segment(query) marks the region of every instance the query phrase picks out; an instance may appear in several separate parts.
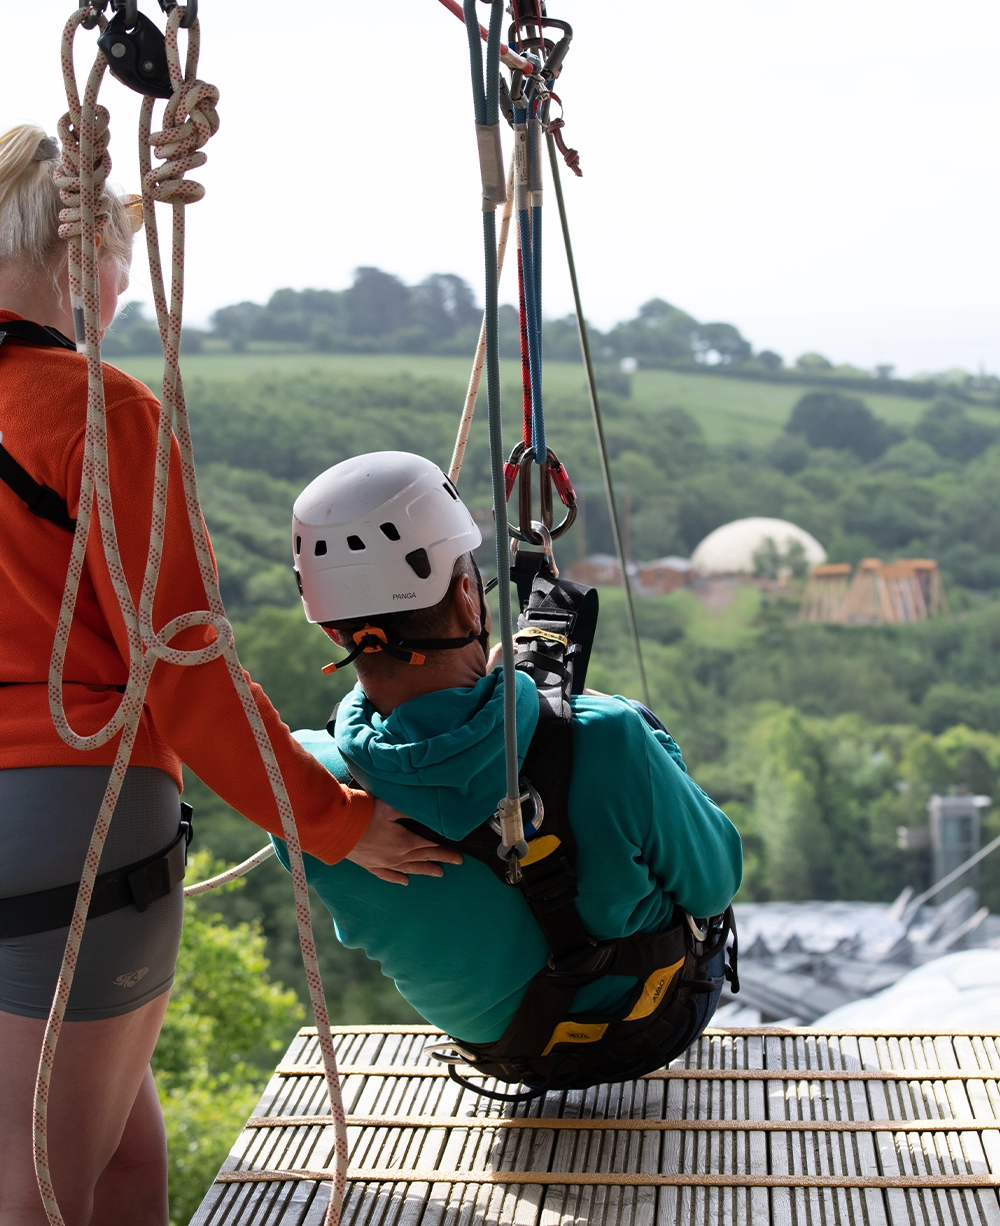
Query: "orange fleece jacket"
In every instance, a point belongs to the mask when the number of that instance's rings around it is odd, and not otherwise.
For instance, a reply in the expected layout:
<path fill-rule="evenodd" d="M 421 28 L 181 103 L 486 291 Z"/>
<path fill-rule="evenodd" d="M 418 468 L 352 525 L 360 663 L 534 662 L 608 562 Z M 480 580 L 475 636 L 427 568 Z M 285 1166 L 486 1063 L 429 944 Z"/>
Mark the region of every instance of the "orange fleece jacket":
<path fill-rule="evenodd" d="M 111 765 L 119 739 L 84 754 L 66 745 L 54 729 L 48 706 L 46 679 L 72 541 L 70 533 L 33 514 L 5 483 L 0 482 L 0 682 L 22 682 L 0 687 L 0 769 L 56 765 Z M 190 668 L 156 662 L 131 763 L 163 769 L 181 783 L 182 761 L 236 810 L 272 834 L 282 835 L 276 804 L 254 738 L 222 658 Z M 0 427 L 4 446 L 32 477 L 65 497 L 72 516 L 78 514 L 87 398 L 86 358 L 68 350 L 37 347 L 9 338 L 0 345 Z M 105 687 L 125 684 L 129 670 L 126 631 L 105 561 L 95 506 L 64 675 L 64 694 L 69 723 L 80 735 L 94 733 L 111 718 L 121 694 Z M 107 364 L 105 368 L 110 478 L 119 546 L 132 597 L 138 604 L 150 533 L 158 402 L 144 385 Z M 366 793 L 345 788 L 294 740 L 260 687 L 251 685 L 289 792 L 303 848 L 329 864 L 345 857 L 366 830 L 374 802 Z M 174 440 L 170 471 L 164 552 L 154 607 L 154 626 L 159 629 L 178 614 L 207 607 L 184 502 L 178 448 Z M 196 626 L 173 639 L 173 645 L 190 650 L 211 641 L 214 631 Z M 0 310 L 0 324 L 18 316 Z"/>

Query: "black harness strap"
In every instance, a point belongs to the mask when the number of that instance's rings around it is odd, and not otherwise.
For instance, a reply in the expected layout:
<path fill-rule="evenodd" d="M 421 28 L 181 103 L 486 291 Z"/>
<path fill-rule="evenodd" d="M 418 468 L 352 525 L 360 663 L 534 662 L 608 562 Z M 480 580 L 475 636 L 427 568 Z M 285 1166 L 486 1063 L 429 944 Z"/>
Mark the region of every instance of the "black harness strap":
<path fill-rule="evenodd" d="M 36 481 L 4 447 L 0 436 L 0 478 L 26 505 L 32 513 L 69 532 L 75 532 L 77 522 L 69 514 L 67 503 L 56 491 Z M 0 348 L 8 336 L 40 346 L 76 350 L 76 345 L 56 329 L 21 320 L 0 322 Z"/>
<path fill-rule="evenodd" d="M 167 847 L 149 857 L 97 876 L 87 918 L 96 918 L 133 904 L 138 912 L 144 912 L 157 900 L 168 895 L 184 878 L 188 846 L 192 836 L 191 805 L 181 802 L 182 817 L 177 835 Z M 17 938 L 68 926 L 71 922 L 80 882 L 76 881 L 46 890 L 0 900 L 0 939 Z"/>

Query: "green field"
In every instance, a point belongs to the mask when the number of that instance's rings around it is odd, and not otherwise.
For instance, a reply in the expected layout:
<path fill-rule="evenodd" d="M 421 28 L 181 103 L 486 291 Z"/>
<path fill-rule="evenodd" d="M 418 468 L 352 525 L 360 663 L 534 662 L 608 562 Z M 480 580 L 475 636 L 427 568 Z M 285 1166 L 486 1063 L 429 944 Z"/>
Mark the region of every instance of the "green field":
<path fill-rule="evenodd" d="M 736 443 L 765 444 L 780 433 L 795 403 L 808 387 L 658 370 L 640 370 L 633 378 L 633 402 L 648 407 L 683 407 L 700 423 L 708 441 L 713 444 Z M 186 379 L 229 380 L 267 372 L 290 374 L 312 371 L 350 375 L 368 375 L 409 373 L 417 377 L 446 379 L 466 387 L 471 363 L 464 358 L 397 354 L 357 355 L 279 352 L 195 354 L 183 360 Z M 902 427 L 915 424 L 929 402 L 907 397 L 866 393 L 863 398 L 875 414 Z M 585 387 L 581 365 L 551 362 L 545 366 L 545 388 L 550 395 L 585 393 Z M 161 366 L 157 358 L 116 358 L 115 364 L 155 387 L 159 384 Z M 502 362 L 502 377 L 508 413 L 518 411 L 520 363 Z M 968 408 L 968 416 L 994 425 L 999 420 L 996 410 Z M 456 396 L 455 412 L 460 410 L 460 391 Z"/>

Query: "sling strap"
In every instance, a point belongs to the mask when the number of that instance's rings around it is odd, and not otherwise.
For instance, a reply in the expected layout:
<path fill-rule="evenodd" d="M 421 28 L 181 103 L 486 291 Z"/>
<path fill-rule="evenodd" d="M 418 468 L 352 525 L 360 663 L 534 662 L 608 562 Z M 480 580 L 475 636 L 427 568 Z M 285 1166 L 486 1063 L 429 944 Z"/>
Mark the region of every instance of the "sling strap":
<path fill-rule="evenodd" d="M 192 837 L 192 806 L 181 801 L 181 819 L 177 835 L 168 846 L 146 858 L 98 875 L 95 881 L 88 920 L 134 905 L 137 911 L 144 912 L 157 900 L 166 896 L 184 879 L 188 847 Z M 68 926 L 71 922 L 80 882 L 76 881 L 46 890 L 0 899 L 0 939 L 18 938 Z"/>
<path fill-rule="evenodd" d="M 0 434 L 0 478 L 26 505 L 32 513 L 69 532 L 75 532 L 76 522 L 69 514 L 67 503 L 57 492 L 35 480 L 2 444 L 2 434 Z M 40 346 L 76 350 L 75 344 L 56 329 L 23 320 L 13 320 L 0 323 L 0 348 L 8 337 Z"/>

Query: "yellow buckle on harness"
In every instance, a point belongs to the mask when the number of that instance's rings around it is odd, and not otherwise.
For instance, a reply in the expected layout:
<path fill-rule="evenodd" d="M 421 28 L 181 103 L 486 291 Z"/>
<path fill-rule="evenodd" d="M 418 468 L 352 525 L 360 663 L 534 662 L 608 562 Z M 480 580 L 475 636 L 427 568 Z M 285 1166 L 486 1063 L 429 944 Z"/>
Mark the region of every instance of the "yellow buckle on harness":
<path fill-rule="evenodd" d="M 515 633 L 513 637 L 515 642 L 524 640 L 537 639 L 554 642 L 564 646 L 569 646 L 569 637 L 537 627 L 530 626 Z"/>

